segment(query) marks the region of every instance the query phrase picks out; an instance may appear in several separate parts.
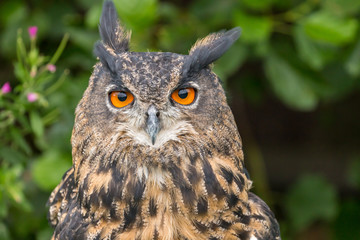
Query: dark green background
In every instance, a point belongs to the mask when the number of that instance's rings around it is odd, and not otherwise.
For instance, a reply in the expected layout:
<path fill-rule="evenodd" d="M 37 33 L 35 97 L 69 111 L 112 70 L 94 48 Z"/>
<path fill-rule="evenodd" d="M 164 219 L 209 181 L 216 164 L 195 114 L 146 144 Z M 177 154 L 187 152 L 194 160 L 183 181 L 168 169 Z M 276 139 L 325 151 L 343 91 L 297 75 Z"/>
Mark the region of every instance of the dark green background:
<path fill-rule="evenodd" d="M 195 40 L 209 33 L 238 26 L 243 30 L 241 38 L 215 65 L 214 70 L 222 79 L 243 140 L 247 166 L 254 181 L 254 191 L 268 202 L 276 214 L 280 223 L 283 239 L 360 239 L 360 91 L 360 1 L 356 0 L 198 0 L 192 1 L 128 0 L 114 0 L 123 23 L 132 31 L 132 51 L 169 51 L 186 54 Z M 18 129 L 21 138 L 31 150 L 27 150 L 9 132 L 9 128 L 0 129 L 0 239 L 49 239 L 52 229 L 47 225 L 45 204 L 51 190 L 56 186 L 65 170 L 71 165 L 71 152 L 70 139 L 75 107 L 85 89 L 95 61 L 92 52 L 93 45 L 99 39 L 97 27 L 103 1 L 96 0 L 27 0 L 0 0 L 0 85 L 9 81 L 13 87 L 21 83 L 14 75 L 13 64 L 16 60 L 16 39 L 18 29 L 22 28 L 24 41 L 28 44 L 27 27 L 38 26 L 37 43 L 43 55 L 53 55 L 65 32 L 70 34 L 70 39 L 57 64 L 56 77 L 67 68 L 70 72 L 62 86 L 48 97 L 49 105 L 44 111 L 27 105 L 24 116 L 31 122 L 28 133 Z M 57 120 L 48 125 L 40 115 L 39 120 L 33 112 L 49 111 L 58 108 Z"/>

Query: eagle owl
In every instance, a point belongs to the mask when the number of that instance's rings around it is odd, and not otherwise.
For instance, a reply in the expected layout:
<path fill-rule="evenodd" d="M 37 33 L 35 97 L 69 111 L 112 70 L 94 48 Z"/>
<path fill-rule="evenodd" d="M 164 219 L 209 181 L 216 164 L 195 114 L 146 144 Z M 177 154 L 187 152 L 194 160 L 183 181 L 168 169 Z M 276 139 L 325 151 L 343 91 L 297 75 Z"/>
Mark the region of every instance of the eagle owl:
<path fill-rule="evenodd" d="M 211 70 L 211 64 L 217 59 L 236 41 L 240 34 L 239 28 L 212 34 L 197 42 L 187 55 L 164 52 L 131 52 L 129 48 L 130 34 L 120 25 L 113 2 L 105 1 L 99 27 L 102 41 L 96 43 L 94 52 L 100 61 L 95 66 L 87 88 L 76 109 L 74 126 L 71 139 L 73 164 L 49 198 L 49 222 L 55 229 L 52 239 L 107 239 L 166 240 L 265 239 L 280 239 L 278 223 L 268 206 L 258 197 L 249 191 L 252 183 L 244 166 L 242 144 L 232 113 L 228 105 L 220 80 Z"/>

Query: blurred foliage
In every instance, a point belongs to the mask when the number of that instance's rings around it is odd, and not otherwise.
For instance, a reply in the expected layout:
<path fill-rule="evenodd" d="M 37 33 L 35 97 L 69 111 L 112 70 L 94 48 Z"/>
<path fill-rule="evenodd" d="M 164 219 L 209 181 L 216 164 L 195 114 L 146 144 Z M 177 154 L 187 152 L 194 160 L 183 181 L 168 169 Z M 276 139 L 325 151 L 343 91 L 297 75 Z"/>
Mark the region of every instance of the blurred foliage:
<path fill-rule="evenodd" d="M 333 220 L 337 212 L 337 205 L 336 192 L 333 186 L 326 182 L 321 176 L 305 175 L 295 183 L 286 197 L 284 206 L 289 220 L 289 224 L 292 229 L 297 232 L 303 230 L 317 220 L 326 220 L 330 221 Z"/>
<path fill-rule="evenodd" d="M 51 1 L 35 0 L 2 0 L 0 4 L 0 38 L 1 86 L 8 82 L 12 88 L 10 92 L 0 94 L 0 239 L 49 239 L 52 230 L 47 225 L 45 204 L 50 192 L 60 180 L 61 176 L 71 164 L 71 152 L 70 139 L 75 107 L 86 87 L 95 59 L 92 54 L 93 44 L 99 39 L 97 28 L 102 4 L 100 0 Z M 186 54 L 197 38 L 205 36 L 209 33 L 238 26 L 242 28 L 242 37 L 215 65 L 214 70 L 223 80 L 236 75 L 243 64 L 252 63 L 260 66 L 264 81 L 255 83 L 243 82 L 241 90 L 247 101 L 258 101 L 265 92 L 270 92 L 289 108 L 298 111 L 312 111 L 322 104 L 330 104 L 359 90 L 360 82 L 360 2 L 356 0 L 212 0 L 178 1 L 138 0 L 114 0 L 121 18 L 125 25 L 132 30 L 132 46 L 135 51 L 170 51 Z M 307 175 L 302 177 L 290 188 L 288 193 L 275 201 L 281 205 L 278 215 L 281 223 L 283 239 L 291 239 L 318 222 L 327 225 L 333 239 L 359 239 L 359 228 L 360 200 L 355 198 L 339 199 L 337 189 L 326 178 L 316 175 Z M 360 175 L 359 160 L 356 156 L 349 167 L 349 184 L 360 191 Z M 26 30 L 30 26 L 38 26 L 36 41 L 21 33 L 20 29 Z M 36 93 L 36 101 L 29 102 L 28 93 Z M 51 72 L 48 66 L 56 63 L 56 72 Z M 58 49 L 59 42 L 65 33 L 65 38 Z M 70 37 L 69 42 L 64 49 L 68 33 Z M 56 52 L 53 58 L 45 57 Z M 43 55 L 35 44 L 39 45 Z"/>
<path fill-rule="evenodd" d="M 0 239 L 10 239 L 12 229 L 5 226 L 19 220 L 13 214 L 12 207 L 17 211 L 31 214 L 36 210 L 35 203 L 31 201 L 31 193 L 36 194 L 44 185 L 51 184 L 51 188 L 55 186 L 63 174 L 57 170 L 65 171 L 72 165 L 56 157 L 46 155 L 42 157 L 41 153 L 45 154 L 49 151 L 53 151 L 44 136 L 46 128 L 58 118 L 59 110 L 49 103 L 48 96 L 57 90 L 65 80 L 68 70 L 59 75 L 55 75 L 56 69 L 55 64 L 62 53 L 69 38 L 69 34 L 65 35 L 57 50 L 51 58 L 42 55 L 36 45 L 37 32 L 38 28 L 32 25 L 28 30 L 29 50 L 23 40 L 21 28 L 17 32 L 16 46 L 17 59 L 14 65 L 14 75 L 17 81 L 8 81 L 2 86 L 0 94 L 0 135 L 2 140 L 0 148 L 0 159 L 1 163 L 0 174 Z M 28 235 L 27 229 L 16 230 L 21 234 Z M 53 160 L 53 164 L 45 164 Z"/>

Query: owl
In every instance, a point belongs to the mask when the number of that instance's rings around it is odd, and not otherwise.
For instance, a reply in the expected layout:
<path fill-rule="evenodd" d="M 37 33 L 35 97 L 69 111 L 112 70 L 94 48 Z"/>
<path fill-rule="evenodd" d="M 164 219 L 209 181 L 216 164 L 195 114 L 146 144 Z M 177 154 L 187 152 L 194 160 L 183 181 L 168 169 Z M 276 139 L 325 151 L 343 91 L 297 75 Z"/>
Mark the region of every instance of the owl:
<path fill-rule="evenodd" d="M 165 52 L 133 52 L 129 50 L 130 34 L 120 25 L 114 5 L 111 1 L 105 1 L 99 27 L 101 39 L 95 46 L 94 52 L 99 61 L 95 66 L 87 88 L 75 111 L 75 121 L 71 139 L 72 147 L 73 165 L 64 175 L 61 182 L 52 193 L 48 201 L 49 209 L 48 220 L 55 230 L 51 239 L 68 239 L 191 240 L 280 239 L 279 226 L 269 207 L 258 197 L 250 191 L 252 183 L 245 168 L 241 139 L 219 79 L 210 67 L 240 36 L 239 28 L 212 34 L 196 42 L 187 55 Z"/>

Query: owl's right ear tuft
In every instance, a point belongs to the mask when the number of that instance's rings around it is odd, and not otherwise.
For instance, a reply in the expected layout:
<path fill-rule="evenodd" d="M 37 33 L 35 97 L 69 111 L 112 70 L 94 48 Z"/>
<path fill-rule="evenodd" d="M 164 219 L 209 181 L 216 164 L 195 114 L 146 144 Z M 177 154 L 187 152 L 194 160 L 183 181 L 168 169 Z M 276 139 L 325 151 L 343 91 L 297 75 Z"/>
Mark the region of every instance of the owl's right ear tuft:
<path fill-rule="evenodd" d="M 100 20 L 99 30 L 101 38 L 103 43 L 112 49 L 117 53 L 129 51 L 130 33 L 125 30 L 121 25 L 117 14 L 115 6 L 113 2 L 108 0 L 104 2 L 102 13 Z"/>
<path fill-rule="evenodd" d="M 118 17 L 114 3 L 112 1 L 106 0 L 104 3 L 101 17 L 100 18 L 99 30 L 102 41 L 98 41 L 95 45 L 94 50 L 94 54 L 99 58 L 103 65 L 107 67 L 111 72 L 116 73 L 116 64 L 117 54 L 129 51 L 130 33 L 125 30 L 121 25 Z"/>
<path fill-rule="evenodd" d="M 107 68 L 113 73 L 117 72 L 116 71 L 116 59 L 117 59 L 116 55 L 113 50 L 106 47 L 103 43 L 99 42 L 98 41 L 95 45 L 94 49 L 94 53 L 99 59 L 103 65 Z"/>

